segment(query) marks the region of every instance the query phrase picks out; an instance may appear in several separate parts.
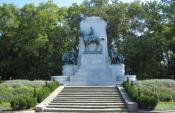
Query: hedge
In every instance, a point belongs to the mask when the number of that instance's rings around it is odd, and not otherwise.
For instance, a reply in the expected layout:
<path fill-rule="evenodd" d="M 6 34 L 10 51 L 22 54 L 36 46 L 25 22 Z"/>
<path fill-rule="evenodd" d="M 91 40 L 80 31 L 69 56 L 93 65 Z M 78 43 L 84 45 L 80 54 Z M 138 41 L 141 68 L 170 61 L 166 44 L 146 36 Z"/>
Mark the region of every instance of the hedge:
<path fill-rule="evenodd" d="M 10 103 L 13 110 L 19 110 L 28 109 L 35 106 L 37 101 L 37 103 L 39 103 L 43 101 L 48 95 L 49 97 L 49 94 L 59 86 L 59 83 L 54 81 L 55 82 L 50 82 L 48 85 L 40 87 L 35 89 L 29 86 L 25 86 L 17 88 L 16 89 L 15 93 L 14 91 L 14 96 L 11 100 Z"/>
<path fill-rule="evenodd" d="M 154 109 L 158 102 L 158 99 L 154 97 L 142 94 L 141 91 L 140 93 L 138 89 L 137 89 L 128 82 L 124 82 L 124 86 L 127 92 L 132 99 L 138 103 L 138 107 L 141 109 Z"/>

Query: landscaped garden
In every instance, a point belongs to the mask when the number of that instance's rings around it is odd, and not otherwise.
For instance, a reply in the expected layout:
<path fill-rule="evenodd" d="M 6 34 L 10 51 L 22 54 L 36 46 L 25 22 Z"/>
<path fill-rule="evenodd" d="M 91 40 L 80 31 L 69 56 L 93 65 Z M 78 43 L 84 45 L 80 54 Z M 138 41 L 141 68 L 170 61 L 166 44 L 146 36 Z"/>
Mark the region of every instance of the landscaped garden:
<path fill-rule="evenodd" d="M 128 93 L 134 101 L 138 102 L 139 108 L 142 109 L 146 109 L 150 110 L 154 109 L 159 110 L 175 110 L 175 82 L 174 80 L 162 79 L 156 79 L 152 80 L 141 80 L 134 84 L 127 82 L 124 83 L 124 87 L 125 87 Z"/>
<path fill-rule="evenodd" d="M 37 104 L 35 103 L 39 103 L 42 101 L 55 89 L 59 86 L 59 83 L 55 81 L 41 81 L 35 80 L 37 81 L 21 80 L 9 80 L 0 84 L 0 109 L 5 110 L 16 110 L 29 109 L 35 106 Z"/>

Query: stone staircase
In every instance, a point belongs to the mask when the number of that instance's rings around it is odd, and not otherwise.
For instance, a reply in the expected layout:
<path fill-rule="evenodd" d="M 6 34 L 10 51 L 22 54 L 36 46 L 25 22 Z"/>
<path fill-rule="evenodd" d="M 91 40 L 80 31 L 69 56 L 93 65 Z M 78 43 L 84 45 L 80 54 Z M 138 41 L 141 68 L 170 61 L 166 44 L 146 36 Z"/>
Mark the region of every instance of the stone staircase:
<path fill-rule="evenodd" d="M 58 112 L 56 113 L 63 112 L 104 112 L 126 112 L 127 110 L 127 108 L 117 88 L 116 87 L 104 86 L 106 87 L 98 86 L 86 86 L 68 87 L 68 86 L 64 88 L 50 104 L 46 106 L 45 112 Z"/>

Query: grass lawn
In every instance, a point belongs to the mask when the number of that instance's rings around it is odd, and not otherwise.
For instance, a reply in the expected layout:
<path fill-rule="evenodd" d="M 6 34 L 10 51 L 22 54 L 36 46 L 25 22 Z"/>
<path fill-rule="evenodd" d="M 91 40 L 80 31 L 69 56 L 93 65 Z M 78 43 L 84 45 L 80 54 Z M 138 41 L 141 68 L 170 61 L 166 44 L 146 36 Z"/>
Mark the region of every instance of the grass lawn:
<path fill-rule="evenodd" d="M 159 102 L 155 109 L 156 110 L 175 110 L 175 102 Z"/>

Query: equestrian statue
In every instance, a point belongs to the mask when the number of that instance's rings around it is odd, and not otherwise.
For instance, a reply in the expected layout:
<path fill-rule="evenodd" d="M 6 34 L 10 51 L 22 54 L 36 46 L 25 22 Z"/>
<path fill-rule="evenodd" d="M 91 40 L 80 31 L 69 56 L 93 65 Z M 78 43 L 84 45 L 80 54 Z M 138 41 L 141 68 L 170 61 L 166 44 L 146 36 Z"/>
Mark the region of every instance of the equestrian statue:
<path fill-rule="evenodd" d="M 111 51 L 111 64 L 120 64 L 124 62 L 124 59 L 122 55 L 118 53 L 118 52 L 117 48 L 112 48 Z"/>
<path fill-rule="evenodd" d="M 76 51 L 73 49 L 72 50 L 64 53 L 62 57 L 62 62 L 65 64 L 74 64 L 75 65 L 76 64 L 77 56 L 78 56 Z"/>
<path fill-rule="evenodd" d="M 89 49 L 90 44 L 95 44 L 96 46 L 94 53 L 95 51 L 95 53 L 100 52 L 102 52 L 102 44 L 100 43 L 103 39 L 104 41 L 104 38 L 99 38 L 98 36 L 94 35 L 94 31 L 92 27 L 90 27 L 90 31 L 87 35 L 86 33 L 82 31 L 80 33 L 81 38 L 82 37 L 85 47 L 85 53 L 91 53 L 91 51 Z M 99 49 L 100 47 L 100 51 Z"/>

